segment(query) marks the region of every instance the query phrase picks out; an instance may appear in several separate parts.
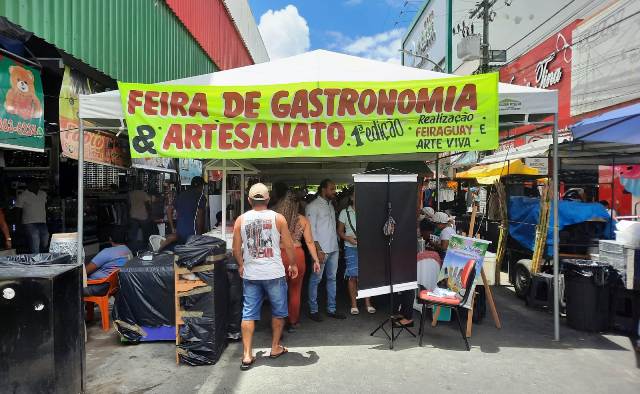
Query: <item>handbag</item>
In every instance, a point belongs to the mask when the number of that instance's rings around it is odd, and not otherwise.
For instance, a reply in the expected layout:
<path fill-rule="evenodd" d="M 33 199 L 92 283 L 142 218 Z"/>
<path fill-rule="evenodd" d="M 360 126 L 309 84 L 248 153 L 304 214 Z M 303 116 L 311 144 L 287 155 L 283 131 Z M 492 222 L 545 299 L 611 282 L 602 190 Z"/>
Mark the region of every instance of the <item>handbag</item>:
<path fill-rule="evenodd" d="M 357 232 L 355 228 L 352 223 L 350 215 L 348 208 L 346 208 L 346 212 L 349 225 L 351 229 L 354 234 L 355 235 L 357 240 Z"/>

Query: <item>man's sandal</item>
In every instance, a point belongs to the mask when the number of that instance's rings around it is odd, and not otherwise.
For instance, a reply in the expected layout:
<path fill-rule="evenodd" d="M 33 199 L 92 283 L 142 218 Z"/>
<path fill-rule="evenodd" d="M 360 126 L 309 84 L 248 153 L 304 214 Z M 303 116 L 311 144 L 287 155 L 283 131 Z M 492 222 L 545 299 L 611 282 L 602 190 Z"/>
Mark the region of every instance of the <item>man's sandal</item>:
<path fill-rule="evenodd" d="M 251 369 L 254 364 L 256 361 L 256 357 L 252 357 L 251 361 L 247 362 L 246 362 L 243 360 L 241 364 L 241 370 L 244 371 Z"/>
<path fill-rule="evenodd" d="M 273 353 L 269 355 L 270 360 L 271 359 L 275 359 L 278 358 L 284 354 L 288 353 L 288 349 L 285 347 L 281 345 L 280 344 L 280 348 L 282 348 L 282 350 L 281 352 L 277 354 L 273 354 Z"/>

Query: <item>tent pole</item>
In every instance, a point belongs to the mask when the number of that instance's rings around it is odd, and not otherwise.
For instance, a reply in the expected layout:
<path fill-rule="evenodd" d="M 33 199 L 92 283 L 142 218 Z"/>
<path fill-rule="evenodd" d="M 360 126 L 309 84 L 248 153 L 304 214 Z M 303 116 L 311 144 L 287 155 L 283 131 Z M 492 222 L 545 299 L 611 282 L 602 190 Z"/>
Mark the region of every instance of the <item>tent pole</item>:
<path fill-rule="evenodd" d="M 222 159 L 222 205 L 221 209 L 222 211 L 222 238 L 226 243 L 226 226 L 227 216 L 226 218 L 227 212 L 227 176 L 226 159 Z"/>
<path fill-rule="evenodd" d="M 615 212 L 615 157 L 616 156 L 612 155 L 611 174 L 611 194 L 610 215 L 612 219 L 611 222 L 610 231 L 608 235 L 610 239 L 614 239 L 614 227 L 613 216 L 614 218 L 613 212 Z"/>
<path fill-rule="evenodd" d="M 557 112 L 554 116 L 553 141 L 553 228 L 553 268 L 554 292 L 553 296 L 554 302 L 553 306 L 554 314 L 554 341 L 560 341 L 559 320 L 559 238 L 558 221 L 559 187 L 559 173 L 558 142 L 558 127 Z"/>
<path fill-rule="evenodd" d="M 440 211 L 440 180 L 439 157 L 439 153 L 436 153 L 436 207 L 436 211 Z"/>
<path fill-rule="evenodd" d="M 244 198 L 245 192 L 245 179 L 244 174 L 245 176 L 244 169 L 242 169 L 240 175 L 240 180 L 241 178 L 240 185 L 240 189 L 241 193 L 240 200 L 240 212 L 241 216 L 244 213 L 245 209 L 245 202 Z"/>
<path fill-rule="evenodd" d="M 83 230 L 84 210 L 84 127 L 82 118 L 79 119 L 78 158 L 78 179 L 77 202 L 77 263 L 84 266 Z"/>

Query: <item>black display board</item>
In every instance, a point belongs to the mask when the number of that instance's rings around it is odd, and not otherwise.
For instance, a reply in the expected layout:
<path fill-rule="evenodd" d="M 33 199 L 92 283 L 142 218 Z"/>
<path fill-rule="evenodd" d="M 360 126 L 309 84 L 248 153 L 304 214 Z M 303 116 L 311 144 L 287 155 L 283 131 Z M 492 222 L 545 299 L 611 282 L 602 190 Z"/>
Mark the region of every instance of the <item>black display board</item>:
<path fill-rule="evenodd" d="M 392 211 L 391 215 L 397 223 L 391 244 L 391 269 L 394 292 L 415 288 L 417 273 L 417 238 L 416 234 L 417 178 L 416 174 L 391 175 L 379 174 L 355 175 L 356 207 L 359 269 L 358 298 L 389 293 L 388 248 L 388 237 L 384 235 L 383 228 L 388 216 L 388 194 L 390 198 Z"/>

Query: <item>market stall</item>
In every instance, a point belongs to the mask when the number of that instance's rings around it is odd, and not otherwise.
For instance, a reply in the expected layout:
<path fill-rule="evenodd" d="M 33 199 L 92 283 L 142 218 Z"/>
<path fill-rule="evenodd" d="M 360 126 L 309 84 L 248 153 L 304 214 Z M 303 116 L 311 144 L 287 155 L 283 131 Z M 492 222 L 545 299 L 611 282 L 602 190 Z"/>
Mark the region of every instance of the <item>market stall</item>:
<path fill-rule="evenodd" d="M 80 118 L 99 124 L 118 123 L 114 130 L 122 131 L 126 119 L 134 157 L 157 154 L 161 156 L 248 161 L 257 168 L 263 163 L 278 163 L 281 169 L 289 168 L 296 163 L 316 163 L 321 171 L 323 163 L 332 162 L 362 163 L 425 160 L 432 158 L 434 152 L 484 150 L 496 147 L 498 127 L 531 124 L 554 124 L 537 121 L 557 113 L 557 97 L 554 91 L 504 84 L 499 84 L 494 110 L 499 106 L 499 113 L 482 113 L 487 107 L 480 85 L 484 76 L 459 77 L 320 50 L 296 56 L 261 64 L 154 85 L 121 84 L 120 90 L 80 97 Z M 185 124 L 184 117 L 187 112 L 196 117 L 202 128 L 206 105 L 199 102 L 203 90 L 218 100 L 215 105 L 226 109 L 214 113 L 212 117 L 225 121 L 237 116 L 248 121 L 253 133 L 245 139 L 242 128 L 238 131 L 237 119 L 218 133 L 226 135 L 233 129 L 236 138 L 206 138 L 207 132 Z M 478 118 L 465 120 L 474 128 L 440 129 L 429 125 L 447 123 L 438 112 L 478 113 Z M 167 115 L 171 111 L 175 112 L 162 126 L 162 131 L 147 128 L 145 117 L 158 111 Z M 258 131 L 257 119 L 280 125 L 278 141 L 260 138 L 267 132 Z M 184 93 L 190 105 L 179 109 L 157 106 L 158 98 L 166 102 Z M 259 97 L 278 95 L 284 91 L 286 100 L 277 102 L 270 113 L 261 108 L 271 105 Z M 478 96 L 465 92 L 465 78 L 478 78 Z M 327 122 L 313 135 L 307 130 L 312 119 Z M 282 119 L 296 126 L 295 130 L 283 132 Z M 431 96 L 421 98 L 419 89 L 423 86 L 432 91 Z M 337 112 L 333 106 L 321 107 L 329 99 L 339 103 Z M 168 144 L 166 138 L 168 129 L 175 133 Z M 467 100 L 473 97 L 479 100 L 477 105 Z M 390 102 L 399 107 L 386 109 Z M 151 92 L 159 86 L 163 92 Z M 453 121 L 453 128 L 463 118 Z M 233 92 L 221 100 L 225 92 Z M 82 178 L 82 164 L 78 174 Z M 185 140 L 187 125 L 189 137 Z M 194 143 L 194 137 L 203 144 Z M 81 122 L 80 133 L 85 129 Z M 449 86 L 446 91 L 440 85 Z"/>

